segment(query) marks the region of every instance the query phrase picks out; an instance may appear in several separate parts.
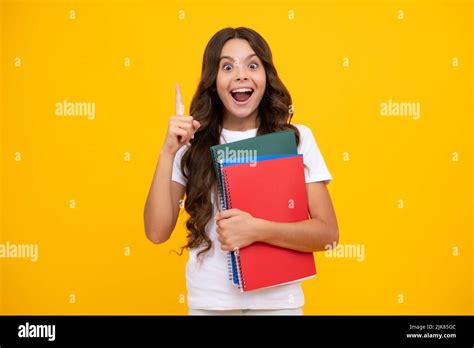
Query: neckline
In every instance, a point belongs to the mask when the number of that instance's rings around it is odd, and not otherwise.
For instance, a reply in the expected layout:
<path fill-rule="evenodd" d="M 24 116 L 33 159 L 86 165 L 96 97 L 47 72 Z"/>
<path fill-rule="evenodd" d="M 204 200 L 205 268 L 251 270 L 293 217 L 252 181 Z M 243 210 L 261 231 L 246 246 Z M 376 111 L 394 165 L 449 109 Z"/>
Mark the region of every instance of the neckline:
<path fill-rule="evenodd" d="M 242 131 L 235 130 L 231 130 L 224 128 L 222 128 L 222 132 L 229 133 L 241 134 L 243 133 L 252 132 L 258 130 L 258 128 L 254 128 Z"/>

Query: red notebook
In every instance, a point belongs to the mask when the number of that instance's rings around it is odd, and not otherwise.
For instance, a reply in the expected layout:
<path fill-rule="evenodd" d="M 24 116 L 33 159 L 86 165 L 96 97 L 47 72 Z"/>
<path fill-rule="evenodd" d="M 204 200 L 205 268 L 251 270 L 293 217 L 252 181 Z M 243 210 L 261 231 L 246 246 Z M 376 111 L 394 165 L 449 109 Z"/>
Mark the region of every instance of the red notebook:
<path fill-rule="evenodd" d="M 307 197 L 302 154 L 294 156 L 261 161 L 253 164 L 237 164 L 223 167 L 224 185 L 229 198 L 228 208 L 236 208 L 247 212 L 255 217 L 278 222 L 295 222 L 308 219 Z M 261 242 L 256 242 L 235 252 L 241 291 L 247 291 L 289 283 L 313 277 L 316 275 L 316 271 L 313 254 L 309 252 L 302 252 L 279 247 Z"/>

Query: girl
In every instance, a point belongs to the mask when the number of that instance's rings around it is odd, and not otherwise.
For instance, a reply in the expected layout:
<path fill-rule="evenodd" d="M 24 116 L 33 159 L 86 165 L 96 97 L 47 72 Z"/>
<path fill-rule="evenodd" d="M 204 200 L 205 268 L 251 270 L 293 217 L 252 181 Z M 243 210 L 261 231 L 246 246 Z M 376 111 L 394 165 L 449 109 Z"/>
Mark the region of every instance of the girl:
<path fill-rule="evenodd" d="M 258 241 L 296 250 L 310 252 L 326 250 L 325 246 L 333 247 L 338 241 L 338 226 L 329 194 L 326 186 L 332 179 L 310 129 L 305 126 L 290 124 L 292 111 L 290 94 L 281 81 L 273 64 L 271 51 L 265 40 L 256 32 L 247 27 L 221 29 L 211 38 L 204 52 L 201 78 L 190 108 L 191 116 L 184 116 L 180 90 L 178 84 L 176 88 L 176 115 L 170 117 L 167 131 L 145 207 L 144 216 L 146 236 L 154 243 L 162 243 L 168 240 L 175 226 L 180 208 L 179 203 L 186 192 L 185 208 L 190 216 L 186 224 L 188 231 L 188 244 L 181 249 L 189 248 L 189 258 L 186 268 L 187 295 L 190 314 L 303 314 L 304 295 L 299 282 L 242 293 L 228 280 L 227 253 L 235 248 L 241 248 Z M 235 209 L 218 212 L 217 188 L 210 150 L 210 146 L 239 140 L 286 129 L 294 130 L 297 140 L 299 153 L 303 154 L 310 220 L 292 223 L 279 223 L 256 218 L 245 212 Z"/>

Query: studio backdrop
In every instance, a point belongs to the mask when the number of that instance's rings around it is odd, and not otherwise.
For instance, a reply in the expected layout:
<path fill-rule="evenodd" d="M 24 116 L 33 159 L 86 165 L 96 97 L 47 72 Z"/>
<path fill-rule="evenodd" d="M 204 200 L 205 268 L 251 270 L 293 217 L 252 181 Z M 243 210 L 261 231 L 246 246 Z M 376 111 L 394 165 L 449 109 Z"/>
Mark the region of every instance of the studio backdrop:
<path fill-rule="evenodd" d="M 271 46 L 277 71 L 293 97 L 294 122 L 310 126 L 334 180 L 328 186 L 339 222 L 340 244 L 332 251 L 315 253 L 317 277 L 303 282 L 306 314 L 473 314 L 473 273 L 472 72 L 472 1 L 131 1 L 46 1 L 4 0 L 1 4 L 1 159 L 0 314 L 152 314 L 179 315 L 187 313 L 185 271 L 188 254 L 175 255 L 186 242 L 184 207 L 170 241 L 157 245 L 146 239 L 143 222 L 144 205 L 170 117 L 174 112 L 175 84 L 180 82 L 186 114 L 198 83 L 204 49 L 211 36 L 221 28 L 244 26 L 257 30 Z"/>

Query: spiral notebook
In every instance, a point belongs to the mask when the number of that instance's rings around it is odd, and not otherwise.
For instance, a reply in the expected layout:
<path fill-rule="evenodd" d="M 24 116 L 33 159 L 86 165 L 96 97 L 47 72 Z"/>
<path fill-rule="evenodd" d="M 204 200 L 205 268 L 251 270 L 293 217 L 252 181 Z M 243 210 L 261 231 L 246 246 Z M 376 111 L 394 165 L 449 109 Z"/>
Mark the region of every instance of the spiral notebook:
<path fill-rule="evenodd" d="M 225 144 L 215 145 L 210 148 L 217 180 L 218 192 L 222 210 L 228 209 L 227 204 L 227 198 L 223 189 L 222 174 L 222 165 L 224 162 L 228 163 L 251 162 L 257 156 L 263 156 L 287 154 L 297 154 L 297 146 L 294 132 L 289 130 L 270 133 L 250 138 Z M 234 253 L 230 252 L 228 255 L 229 275 L 234 284 L 238 285 L 238 279 Z"/>
<path fill-rule="evenodd" d="M 232 274 L 232 278 L 234 285 L 239 285 L 239 281 L 236 257 L 234 252 L 230 252 L 228 260 L 228 267 Z M 277 158 L 283 158 L 287 157 L 296 156 L 293 154 L 284 154 L 280 155 L 258 156 L 257 159 L 257 163 L 265 160 L 269 160 Z M 237 163 L 231 162 L 227 162 L 221 161 L 220 167 L 221 177 L 223 177 L 223 168 L 226 166 L 234 165 Z M 229 202 L 228 194 L 229 195 L 228 191 L 223 182 L 223 187 L 224 193 L 226 197 L 226 201 L 225 204 L 227 210 L 231 208 L 227 206 Z"/>
<path fill-rule="evenodd" d="M 261 157 L 256 163 L 248 163 L 238 164 L 227 162 L 222 163 L 223 188 L 227 199 L 227 207 L 241 209 L 255 217 L 278 222 L 295 222 L 308 219 L 308 211 L 303 159 L 302 155 L 278 156 Z M 261 242 L 256 242 L 234 253 L 235 263 L 234 267 L 236 272 L 241 291 L 248 291 L 285 284 L 314 277 L 316 272 L 313 254 L 279 247 Z"/>

